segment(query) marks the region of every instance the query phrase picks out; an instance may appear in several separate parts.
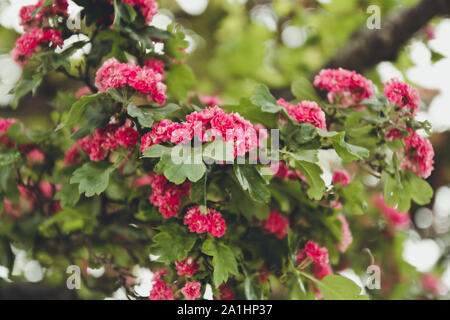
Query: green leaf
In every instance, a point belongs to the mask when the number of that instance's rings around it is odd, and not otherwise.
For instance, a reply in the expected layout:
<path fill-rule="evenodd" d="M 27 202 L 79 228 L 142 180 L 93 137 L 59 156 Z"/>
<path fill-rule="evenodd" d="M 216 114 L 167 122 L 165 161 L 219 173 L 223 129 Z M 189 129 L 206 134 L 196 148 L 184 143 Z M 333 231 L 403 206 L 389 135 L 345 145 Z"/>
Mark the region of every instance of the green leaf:
<path fill-rule="evenodd" d="M 161 232 L 152 238 L 154 243 L 151 247 L 152 254 L 159 256 L 158 261 L 165 262 L 171 262 L 180 261 L 186 258 L 196 242 L 196 236 L 188 231 L 188 229 L 177 224 L 172 224 L 160 227 Z"/>
<path fill-rule="evenodd" d="M 406 170 L 405 174 L 408 181 L 409 187 L 411 194 L 412 199 L 419 205 L 424 205 L 429 204 L 433 195 L 433 189 L 426 180 L 422 179 L 418 176 L 414 172 L 410 170 Z"/>
<path fill-rule="evenodd" d="M 184 64 L 173 64 L 170 68 L 169 72 L 166 73 L 166 82 L 168 90 L 167 92 L 173 97 L 178 100 L 185 100 L 188 94 L 192 89 L 195 84 L 196 79 L 194 74 L 192 70 L 188 65 Z"/>
<path fill-rule="evenodd" d="M 110 88 L 106 90 L 108 91 L 107 92 L 114 100 L 124 104 L 128 102 L 127 101 L 122 95 L 116 88 Z"/>
<path fill-rule="evenodd" d="M 35 75 L 31 78 L 32 79 L 23 77 L 12 91 L 10 92 L 14 94 L 12 101 L 10 102 L 10 106 L 15 110 L 18 106 L 20 99 L 26 95 L 31 92 L 35 93 L 36 89 L 38 88 L 41 83 L 43 78 L 43 74 L 38 74 L 40 75 Z"/>
<path fill-rule="evenodd" d="M 61 206 L 64 208 L 70 207 L 74 207 L 78 201 L 80 197 L 80 193 L 78 192 L 78 188 L 76 184 L 70 184 L 66 183 L 68 184 L 63 184 L 62 188 L 56 193 L 54 198 L 57 200 L 60 200 Z"/>
<path fill-rule="evenodd" d="M 20 155 L 19 151 L 12 149 L 8 150 L 6 150 L 1 152 L 0 155 L 0 168 L 6 166 L 7 166 L 19 160 L 20 159 Z"/>
<path fill-rule="evenodd" d="M 263 84 L 258 84 L 255 88 L 253 92 L 253 96 L 250 98 L 251 102 L 257 106 L 261 107 L 261 111 L 271 113 L 276 113 L 280 111 L 282 109 L 279 105 L 278 107 L 277 101 L 272 95 L 269 90 L 267 86 Z"/>
<path fill-rule="evenodd" d="M 66 234 L 77 231 L 82 230 L 87 233 L 91 231 L 97 224 L 96 216 L 91 213 L 87 211 L 83 212 L 70 208 L 66 208 L 57 214 L 49 218 L 42 223 L 39 227 L 39 232 L 47 237 L 51 237 L 57 235 L 57 231 L 51 226 L 58 225 L 63 233 Z"/>
<path fill-rule="evenodd" d="M 160 161 L 157 165 L 161 168 L 160 172 L 161 171 L 169 181 L 177 184 L 181 184 L 187 179 L 193 182 L 197 182 L 202 178 L 206 171 L 206 167 L 202 160 L 194 161 L 189 153 L 190 151 L 194 152 L 194 149 L 190 150 L 189 151 L 190 147 L 185 147 L 178 145 L 177 147 L 173 148 L 174 152 L 180 151 L 181 150 L 183 154 L 178 160 L 177 158 L 177 163 L 172 162 L 172 154 L 163 154 Z"/>
<path fill-rule="evenodd" d="M 154 122 L 153 117 L 153 113 L 150 111 L 146 111 L 138 107 L 133 103 L 132 102 L 128 104 L 127 109 L 127 113 L 132 117 L 137 119 L 140 125 L 144 128 L 151 128 Z"/>
<path fill-rule="evenodd" d="M 345 132 L 326 132 L 320 129 L 317 129 L 318 133 L 323 137 L 327 137 L 331 139 L 334 148 L 337 153 L 344 161 L 349 162 L 369 157 L 370 153 L 368 149 L 345 142 Z"/>
<path fill-rule="evenodd" d="M 120 25 L 121 20 L 122 20 L 129 23 L 133 22 L 136 18 L 137 14 L 133 7 L 129 4 L 121 1 L 115 0 L 114 1 L 114 8 L 115 12 L 114 19 L 114 24 L 119 25 Z"/>
<path fill-rule="evenodd" d="M 221 242 L 216 242 L 211 239 L 207 239 L 202 246 L 202 251 L 203 253 L 213 257 L 212 263 L 214 268 L 213 277 L 215 286 L 217 287 L 224 283 L 228 280 L 230 274 L 239 275 L 238 266 L 233 251 L 227 246 Z"/>
<path fill-rule="evenodd" d="M 106 162 L 88 162 L 79 169 L 75 170 L 70 180 L 70 184 L 78 183 L 79 187 L 78 189 L 80 194 L 85 193 L 86 197 L 91 197 L 95 195 L 95 194 L 100 195 L 104 191 L 105 191 L 109 183 L 109 177 L 114 168 L 110 163 Z"/>
<path fill-rule="evenodd" d="M 137 119 L 140 124 L 143 128 L 148 128 L 152 127 L 153 123 L 158 120 L 161 120 L 165 118 L 173 112 L 179 109 L 179 106 L 175 104 L 168 104 L 163 107 L 150 108 L 146 107 L 137 107 L 134 103 L 130 102 L 127 107 L 127 113 L 132 117 Z"/>
<path fill-rule="evenodd" d="M 105 93 L 97 93 L 90 95 L 86 95 L 82 97 L 73 104 L 65 120 L 57 129 L 60 129 L 66 126 L 72 126 L 80 123 L 84 117 L 87 107 L 98 99 L 105 96 Z"/>
<path fill-rule="evenodd" d="M 328 275 L 318 283 L 319 290 L 322 292 L 324 300 L 365 300 L 369 298 L 365 295 L 361 295 L 361 289 L 356 283 L 349 279 L 345 277 L 337 275 Z"/>
<path fill-rule="evenodd" d="M 143 156 L 143 158 L 159 158 L 163 156 L 164 154 L 168 154 L 171 152 L 172 148 L 167 147 L 160 145 L 154 145 L 144 151 Z"/>
<path fill-rule="evenodd" d="M 254 123 L 259 123 L 263 124 L 266 128 L 276 128 L 278 120 L 278 115 L 273 113 L 262 112 L 261 107 L 255 105 L 248 99 L 241 98 L 238 105 L 225 105 L 220 107 L 230 113 L 233 112 L 238 112 L 241 116 L 250 121 Z"/>
<path fill-rule="evenodd" d="M 307 78 L 301 77 L 296 79 L 292 82 L 291 89 L 291 90 L 293 94 L 298 100 L 302 100 L 319 101 L 321 100 L 311 83 Z"/>
<path fill-rule="evenodd" d="M 316 200 L 320 200 L 322 197 L 326 187 L 321 175 L 323 172 L 321 168 L 316 164 L 306 161 L 301 161 L 295 160 L 295 167 L 304 175 L 308 182 L 309 187 L 307 191 L 308 196 L 312 199 Z"/>
<path fill-rule="evenodd" d="M 186 36 L 183 32 L 181 26 L 173 24 L 171 24 L 167 27 L 167 31 L 171 33 L 173 36 L 166 40 L 164 44 L 164 50 L 166 54 L 180 61 L 186 57 L 186 53 L 180 49 L 186 49 L 190 43 L 186 40 Z"/>
<path fill-rule="evenodd" d="M 258 202 L 264 203 L 268 203 L 270 199 L 270 193 L 267 187 L 267 181 L 262 177 L 260 173 L 254 165 L 246 165 L 234 164 L 234 170 L 235 174 L 243 190 L 247 190 L 250 194 L 251 198 Z"/>

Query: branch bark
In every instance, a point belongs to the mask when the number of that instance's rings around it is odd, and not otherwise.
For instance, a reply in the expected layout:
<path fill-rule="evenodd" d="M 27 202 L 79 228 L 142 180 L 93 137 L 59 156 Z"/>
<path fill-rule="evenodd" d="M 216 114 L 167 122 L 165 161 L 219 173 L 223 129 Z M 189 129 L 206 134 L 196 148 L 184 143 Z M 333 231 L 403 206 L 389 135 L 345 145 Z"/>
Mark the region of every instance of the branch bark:
<path fill-rule="evenodd" d="M 400 10 L 381 20 L 381 29 L 375 29 L 371 30 L 364 26 L 352 35 L 347 45 L 338 51 L 336 55 L 326 63 L 323 68 L 338 68 L 340 67 L 362 73 L 374 67 L 379 63 L 385 61 L 395 61 L 404 45 L 433 18 L 450 14 L 450 0 L 422 0 L 417 5 Z M 289 88 L 274 90 L 280 97 L 292 98 Z"/>

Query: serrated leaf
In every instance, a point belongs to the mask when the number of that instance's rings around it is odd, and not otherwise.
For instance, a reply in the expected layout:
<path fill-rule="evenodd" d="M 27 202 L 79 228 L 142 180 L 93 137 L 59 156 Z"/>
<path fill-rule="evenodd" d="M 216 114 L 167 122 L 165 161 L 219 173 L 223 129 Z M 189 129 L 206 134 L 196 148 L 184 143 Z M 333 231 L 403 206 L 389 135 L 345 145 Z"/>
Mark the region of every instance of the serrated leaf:
<path fill-rule="evenodd" d="M 98 93 L 90 95 L 86 95 L 82 97 L 73 104 L 64 122 L 57 128 L 60 129 L 66 126 L 72 126 L 76 124 L 80 123 L 83 118 L 87 108 L 87 106 L 105 95 L 105 93 Z"/>
<path fill-rule="evenodd" d="M 164 154 L 158 164 L 165 176 L 170 182 L 177 184 L 181 184 L 187 179 L 193 182 L 197 182 L 202 178 L 206 171 L 206 167 L 203 161 L 195 162 L 190 158 L 188 147 L 180 147 L 184 149 L 182 158 L 177 159 L 176 163 L 172 161 L 172 154 Z M 184 153 L 185 151 L 186 149 L 188 153 Z M 175 149 L 174 152 L 178 152 Z"/>
<path fill-rule="evenodd" d="M 234 170 L 235 174 L 243 190 L 247 190 L 250 194 L 251 198 L 258 202 L 267 203 L 270 199 L 270 193 L 267 187 L 267 182 L 261 175 L 255 166 L 249 165 L 244 165 L 234 164 Z"/>
<path fill-rule="evenodd" d="M 318 283 L 319 289 L 323 295 L 323 300 L 361 300 L 368 299 L 368 297 L 364 295 L 361 295 L 361 289 L 356 283 L 349 279 L 345 277 L 338 275 L 328 275 Z"/>
<path fill-rule="evenodd" d="M 160 227 L 161 232 L 152 238 L 154 244 L 151 247 L 152 254 L 159 256 L 158 260 L 162 262 L 171 262 L 180 261 L 186 258 L 196 241 L 196 235 L 188 232 L 187 228 L 174 224 Z"/>
<path fill-rule="evenodd" d="M 78 186 L 75 184 L 63 184 L 62 188 L 56 193 L 54 198 L 57 200 L 60 200 L 61 205 L 63 208 L 75 206 L 78 201 L 80 197 L 80 193 L 78 191 Z"/>
<path fill-rule="evenodd" d="M 295 160 L 295 167 L 304 175 L 308 182 L 309 187 L 307 191 L 308 196 L 312 199 L 316 200 L 320 200 L 322 197 L 326 187 L 321 175 L 323 172 L 321 168 L 316 164 L 306 161 L 301 161 Z"/>
<path fill-rule="evenodd" d="M 263 84 L 258 84 L 255 88 L 253 92 L 253 96 L 250 98 L 251 102 L 257 106 L 261 107 L 261 111 L 271 113 L 276 113 L 280 111 L 282 109 L 279 105 L 278 107 L 277 101 L 272 95 L 269 90 L 267 86 Z"/>
<path fill-rule="evenodd" d="M 110 163 L 106 162 L 88 162 L 79 169 L 75 170 L 70 180 L 70 184 L 78 183 L 79 187 L 78 189 L 80 194 L 85 193 L 86 197 L 91 197 L 95 195 L 95 194 L 100 195 L 104 191 L 105 191 L 109 183 L 109 177 L 114 168 Z"/>
<path fill-rule="evenodd" d="M 237 262 L 234 255 L 233 251 L 227 246 L 221 242 L 217 242 L 211 239 L 207 239 L 202 246 L 202 252 L 205 254 L 213 257 L 212 263 L 214 267 L 213 277 L 215 286 L 217 287 L 226 282 L 231 274 L 233 275 L 237 275 L 239 274 Z"/>

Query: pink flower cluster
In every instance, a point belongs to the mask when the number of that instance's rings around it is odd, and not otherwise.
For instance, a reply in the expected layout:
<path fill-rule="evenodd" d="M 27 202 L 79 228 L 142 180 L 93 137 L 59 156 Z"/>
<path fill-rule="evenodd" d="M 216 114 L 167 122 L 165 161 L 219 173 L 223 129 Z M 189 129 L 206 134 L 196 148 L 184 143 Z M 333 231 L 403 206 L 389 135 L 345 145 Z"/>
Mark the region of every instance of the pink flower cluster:
<path fill-rule="evenodd" d="M 167 275 L 167 271 L 164 269 L 160 269 L 162 270 L 156 270 L 154 273 L 152 281 L 153 281 L 152 289 L 151 289 L 149 297 L 150 300 L 174 300 L 173 292 L 171 287 L 162 280 L 161 277 Z"/>
<path fill-rule="evenodd" d="M 332 178 L 332 184 L 336 185 L 339 184 L 340 184 L 341 187 L 343 187 L 347 186 L 350 182 L 350 178 L 349 173 L 345 170 L 337 170 L 339 171 L 335 171 Z"/>
<path fill-rule="evenodd" d="M 317 244 L 311 241 L 308 241 L 304 249 L 299 252 L 297 256 L 297 262 L 299 263 L 303 262 L 305 258 L 309 258 L 312 262 L 314 270 L 314 275 L 317 279 L 321 280 L 326 276 L 333 273 L 329 260 L 328 251 L 326 247 L 321 247 Z"/>
<path fill-rule="evenodd" d="M 12 57 L 19 65 L 24 66 L 28 62 L 32 55 L 38 48 L 38 47 L 51 42 L 52 46 L 62 47 L 63 41 L 60 31 L 55 29 L 41 29 L 37 28 L 32 30 L 28 33 L 24 33 L 16 40 L 14 49 L 11 52 Z"/>
<path fill-rule="evenodd" d="M 174 263 L 176 268 L 178 276 L 185 275 L 189 278 L 193 276 L 198 271 L 199 267 L 198 263 L 194 261 L 193 257 L 188 257 L 182 261 Z"/>
<path fill-rule="evenodd" d="M 184 296 L 189 300 L 194 300 L 200 297 L 201 295 L 201 284 L 198 282 L 187 282 L 185 286 L 183 287 L 181 291 Z"/>
<path fill-rule="evenodd" d="M 280 98 L 277 102 L 279 106 L 285 108 L 290 116 L 294 119 L 300 123 L 309 123 L 323 130 L 327 131 L 325 114 L 316 102 L 308 101 L 300 101 L 297 105 L 293 105 L 284 100 L 285 99 Z"/>
<path fill-rule="evenodd" d="M 286 179 L 289 180 L 297 180 L 299 177 L 303 182 L 307 183 L 306 179 L 301 172 L 297 169 L 291 169 L 282 161 L 278 161 L 280 162 L 275 162 L 271 164 L 271 169 L 274 174 L 274 176 L 284 180 Z"/>
<path fill-rule="evenodd" d="M 12 141 L 7 137 L 5 135 L 12 124 L 17 122 L 18 120 L 13 118 L 5 119 L 0 117 L 0 146 L 4 148 L 14 147 L 14 142 Z"/>
<path fill-rule="evenodd" d="M 190 182 L 186 182 L 180 185 L 175 184 L 168 181 L 163 174 L 152 174 L 136 181 L 136 186 L 147 184 L 151 185 L 152 193 L 149 198 L 151 203 L 159 208 L 159 211 L 165 219 L 178 216 L 178 211 L 180 210 L 181 200 L 181 196 L 190 196 Z"/>
<path fill-rule="evenodd" d="M 164 74 L 162 73 L 161 62 L 159 65 L 152 62 L 142 68 L 137 65 L 133 62 L 121 63 L 113 57 L 104 62 L 102 66 L 97 71 L 95 81 L 95 85 L 100 92 L 103 92 L 110 88 L 126 87 L 127 86 L 134 89 L 138 93 L 148 95 L 149 99 L 157 102 L 158 104 L 163 105 L 166 99 L 166 85 L 162 82 L 164 78 Z"/>
<path fill-rule="evenodd" d="M 398 229 L 405 229 L 409 227 L 410 223 L 410 217 L 408 212 L 400 212 L 395 208 L 387 206 L 382 195 L 377 195 L 379 196 L 374 197 L 373 202 L 374 206 L 380 209 L 381 212 L 388 222 L 394 227 Z"/>
<path fill-rule="evenodd" d="M 226 230 L 226 225 L 225 221 L 222 217 L 221 213 L 213 209 L 208 208 L 206 214 L 202 213 L 199 206 L 194 206 L 189 209 L 186 213 L 184 219 L 184 224 L 188 226 L 190 231 L 195 233 L 201 234 L 206 232 L 215 237 L 221 238 L 225 234 Z"/>
<path fill-rule="evenodd" d="M 421 137 L 415 132 L 410 131 L 409 136 L 404 139 L 405 144 L 406 144 L 404 157 L 402 163 L 402 169 L 410 169 L 416 173 L 419 176 L 425 179 L 429 177 L 434 168 L 433 166 L 434 162 L 434 151 L 431 142 L 427 139 Z"/>
<path fill-rule="evenodd" d="M 19 15 L 20 17 L 20 23 L 24 28 L 25 31 L 28 31 L 32 29 L 41 25 L 47 25 L 49 24 L 46 18 L 51 17 L 68 17 L 68 11 L 67 13 L 68 4 L 67 0 L 56 0 L 50 5 L 43 7 L 44 3 L 44 0 L 38 0 L 37 4 L 33 5 L 23 6 L 20 11 Z M 33 18 L 32 13 L 39 9 Z"/>
<path fill-rule="evenodd" d="M 345 69 L 340 68 L 338 69 L 327 69 L 321 70 L 314 80 L 314 86 L 318 87 L 323 90 L 327 90 L 328 92 L 327 96 L 330 103 L 337 103 L 341 109 L 351 106 L 359 107 L 359 103 L 366 99 L 370 99 L 374 94 L 372 82 L 361 75 L 354 71 L 350 71 Z"/>
<path fill-rule="evenodd" d="M 266 219 L 265 224 L 265 229 L 270 233 L 274 234 L 277 238 L 281 239 L 285 237 L 287 233 L 287 229 L 289 225 L 289 220 L 288 218 L 281 215 L 281 214 L 274 210 L 272 210 L 268 218 Z"/>
<path fill-rule="evenodd" d="M 342 236 L 341 241 L 338 245 L 337 243 L 336 246 L 341 252 L 345 252 L 350 245 L 353 241 L 353 239 L 349 225 L 349 224 L 345 217 L 341 212 L 338 216 L 338 218 L 341 222 L 342 223 L 341 232 Z"/>
<path fill-rule="evenodd" d="M 440 295 L 446 292 L 445 284 L 444 284 L 439 276 L 435 274 L 429 273 L 422 275 L 421 280 L 422 285 L 425 291 L 435 295 Z"/>
<path fill-rule="evenodd" d="M 94 133 L 92 137 L 87 136 L 77 141 L 76 144 L 67 150 L 65 156 L 65 165 L 70 165 L 76 163 L 79 154 L 78 147 L 82 149 L 89 157 L 91 161 L 99 161 L 104 160 L 107 156 L 109 151 L 113 151 L 120 146 L 130 149 L 135 145 L 139 137 L 138 131 L 130 127 L 130 123 L 120 126 L 114 123 L 110 123 L 106 127 L 97 129 Z"/>
<path fill-rule="evenodd" d="M 185 143 L 191 140 L 194 136 L 204 143 L 212 141 L 218 137 L 222 137 L 224 141 L 232 143 L 234 147 L 234 155 L 242 156 L 247 152 L 255 148 L 258 142 L 256 131 L 251 123 L 236 113 L 229 114 L 217 106 L 210 108 L 204 109 L 200 112 L 194 112 L 186 116 L 186 122 L 182 123 L 174 123 L 169 120 L 164 120 L 153 125 L 151 131 L 144 135 L 141 140 L 141 151 L 143 152 L 152 146 L 164 142 L 169 141 L 176 144 Z"/>
<path fill-rule="evenodd" d="M 403 82 L 397 79 L 392 79 L 384 84 L 384 94 L 393 105 L 402 110 L 404 110 L 407 115 L 416 115 L 416 114 L 420 107 L 420 98 L 419 91 L 415 88 L 410 85 Z"/>
<path fill-rule="evenodd" d="M 156 1 L 154 0 L 122 0 L 122 1 L 131 5 L 139 9 L 144 17 L 147 24 L 151 23 L 153 19 L 153 17 L 157 14 L 158 10 L 158 5 Z"/>
<path fill-rule="evenodd" d="M 232 290 L 224 283 L 219 286 L 219 294 L 220 294 L 219 298 L 218 298 L 214 296 L 214 300 L 219 300 L 217 299 L 224 300 L 235 300 L 235 298 Z"/>
<path fill-rule="evenodd" d="M 213 95 L 201 94 L 197 94 L 198 98 L 202 104 L 208 107 L 219 106 L 223 105 L 224 103 L 220 98 L 220 97 Z"/>

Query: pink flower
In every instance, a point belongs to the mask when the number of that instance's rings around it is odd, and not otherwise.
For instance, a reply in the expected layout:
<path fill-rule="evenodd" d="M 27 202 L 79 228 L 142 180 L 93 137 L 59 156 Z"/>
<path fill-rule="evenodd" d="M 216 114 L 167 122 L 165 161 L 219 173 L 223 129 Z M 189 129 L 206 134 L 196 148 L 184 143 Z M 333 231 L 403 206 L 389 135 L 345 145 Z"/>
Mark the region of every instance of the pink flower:
<path fill-rule="evenodd" d="M 297 257 L 297 262 L 301 262 L 304 258 L 304 257 L 308 257 L 316 264 L 327 264 L 329 261 L 328 252 L 327 248 L 323 247 L 320 247 L 318 244 L 311 241 L 308 241 L 306 244 L 304 249 L 300 251 Z"/>
<path fill-rule="evenodd" d="M 212 209 L 208 209 L 208 220 L 209 218 L 208 228 L 207 232 L 211 235 L 219 238 L 223 236 L 225 234 L 226 230 L 226 225 L 225 221 L 222 217 L 221 213 L 217 211 Z"/>
<path fill-rule="evenodd" d="M 443 294 L 446 290 L 445 291 L 445 286 L 442 282 L 439 276 L 436 275 L 431 273 L 427 273 L 429 274 L 423 274 L 421 278 L 421 282 L 424 289 L 428 292 L 435 295 L 439 295 Z"/>
<path fill-rule="evenodd" d="M 37 4 L 33 5 L 23 6 L 20 11 L 19 15 L 20 17 L 20 23 L 24 28 L 25 31 L 28 31 L 33 28 L 37 27 L 41 25 L 48 25 L 48 17 L 53 16 L 67 17 L 68 15 L 67 11 L 68 5 L 67 0 L 55 0 L 52 4 L 47 6 L 43 8 L 44 0 L 38 0 Z M 32 17 L 33 12 L 39 9 L 40 7 L 41 9 Z"/>
<path fill-rule="evenodd" d="M 91 89 L 87 86 L 83 87 L 78 90 L 75 95 L 77 99 L 79 99 L 83 96 L 85 95 L 92 94 L 92 93 Z"/>
<path fill-rule="evenodd" d="M 158 104 L 163 105 L 166 98 L 166 86 L 162 83 L 164 76 L 158 66 L 153 70 L 151 62 L 149 65 L 142 68 L 138 66 L 133 62 L 125 63 L 121 63 L 113 57 L 104 62 L 102 66 L 97 71 L 95 81 L 95 85 L 100 92 L 106 91 L 110 88 L 126 87 L 127 86 L 134 89 L 138 93 L 145 95 L 151 100 L 156 101 Z"/>
<path fill-rule="evenodd" d="M 219 106 L 223 105 L 224 103 L 220 98 L 220 97 L 214 95 L 198 94 L 198 98 L 202 104 L 208 107 Z"/>
<path fill-rule="evenodd" d="M 161 268 L 163 269 L 160 269 L 153 271 L 153 276 L 152 281 L 160 280 L 163 277 L 168 275 L 167 269 L 165 268 Z"/>
<path fill-rule="evenodd" d="M 350 177 L 347 171 L 345 170 L 337 170 L 339 171 L 335 171 L 332 178 L 332 183 L 335 185 L 340 184 L 341 187 L 345 187 L 346 186 L 350 183 Z"/>
<path fill-rule="evenodd" d="M 327 96 L 330 103 L 337 103 L 341 109 L 351 106 L 359 107 L 359 103 L 366 99 L 370 99 L 374 94 L 372 82 L 354 71 L 351 71 L 340 68 L 338 69 L 327 69 L 321 70 L 314 80 L 314 86 L 318 87 L 323 90 L 327 90 L 328 94 Z"/>
<path fill-rule="evenodd" d="M 219 291 L 220 295 L 219 299 L 222 300 L 235 300 L 234 294 L 233 293 L 231 289 L 224 283 L 219 286 Z M 214 300 L 217 300 L 218 298 L 214 296 Z"/>
<path fill-rule="evenodd" d="M 330 207 L 333 208 L 337 210 L 341 210 L 342 208 L 342 203 L 338 200 L 334 200 L 330 202 Z"/>
<path fill-rule="evenodd" d="M 152 300 L 172 300 L 174 299 L 172 289 L 165 283 L 161 280 L 160 279 L 156 279 L 153 284 L 152 289 L 151 288 L 149 299 Z"/>
<path fill-rule="evenodd" d="M 328 275 L 333 274 L 333 271 L 330 264 L 328 263 L 324 264 L 315 264 L 313 265 L 314 273 L 313 273 L 315 278 L 319 279 L 317 280 L 321 280 L 324 278 Z"/>
<path fill-rule="evenodd" d="M 282 98 L 278 100 L 278 105 L 285 108 L 290 116 L 294 119 L 300 123 L 309 123 L 323 130 L 327 131 L 326 123 L 325 114 L 322 109 L 318 106 L 316 102 L 308 101 L 303 101 L 295 105 L 290 104 Z"/>
<path fill-rule="evenodd" d="M 185 286 L 183 287 L 181 291 L 186 298 L 186 299 L 190 300 L 194 300 L 200 297 L 201 295 L 201 284 L 198 282 L 187 282 Z"/>
<path fill-rule="evenodd" d="M 226 222 L 222 217 L 221 213 L 213 209 L 207 208 L 207 213 L 205 214 L 202 213 L 199 206 L 192 207 L 186 212 L 184 220 L 184 224 L 188 225 L 190 232 L 195 232 L 199 234 L 206 232 L 213 236 L 217 237 L 221 237 L 225 234 L 226 230 Z"/>
<path fill-rule="evenodd" d="M 37 149 L 32 149 L 34 150 L 29 151 L 26 156 L 28 161 L 32 163 L 43 163 L 45 159 L 45 155 L 41 151 Z"/>
<path fill-rule="evenodd" d="M 229 114 L 218 107 L 204 109 L 200 112 L 193 112 L 186 116 L 186 123 L 173 123 L 169 120 L 164 120 L 153 125 L 151 131 L 144 135 L 141 139 L 141 152 L 143 152 L 152 146 L 169 140 L 174 144 L 186 143 L 195 136 L 203 143 L 209 142 L 219 137 L 233 145 L 234 149 L 234 156 L 241 156 L 257 147 L 258 141 L 256 131 L 251 123 L 236 113 Z"/>
<path fill-rule="evenodd" d="M 307 183 L 307 180 L 303 175 L 298 169 L 291 169 L 282 161 L 278 161 L 280 162 L 275 162 L 271 163 L 271 169 L 274 174 L 274 176 L 284 180 L 286 179 L 291 180 L 296 180 L 300 178 L 303 182 Z"/>
<path fill-rule="evenodd" d="M 130 127 L 125 126 L 121 126 L 115 133 L 115 137 L 117 140 L 119 145 L 125 147 L 125 148 L 129 148 L 133 147 L 136 143 L 139 137 L 139 136 L 138 132 L 134 129 Z"/>
<path fill-rule="evenodd" d="M 400 109 L 405 111 L 407 115 L 416 115 L 416 114 L 420 107 L 420 98 L 418 90 L 408 84 L 404 83 L 397 79 L 392 79 L 384 84 L 384 94 L 393 105 Z"/>
<path fill-rule="evenodd" d="M 341 252 L 345 252 L 350 245 L 352 243 L 353 239 L 350 229 L 349 224 L 345 217 L 341 212 L 338 216 L 338 218 L 341 222 L 342 223 L 341 232 L 341 241 L 338 245 L 337 243 L 336 246 Z"/>
<path fill-rule="evenodd" d="M 13 118 L 5 119 L 0 117 L 0 145 L 4 148 L 9 148 L 15 146 L 14 142 L 7 137 L 5 135 L 12 124 L 18 122 L 18 120 Z"/>
<path fill-rule="evenodd" d="M 190 196 L 190 182 L 186 182 L 180 185 L 175 184 L 168 181 L 163 174 L 154 174 L 140 178 L 136 183 L 137 187 L 148 183 L 152 189 L 152 193 L 149 198 L 151 203 L 159 208 L 159 211 L 165 219 L 178 216 L 178 211 L 180 210 L 181 196 Z"/>
<path fill-rule="evenodd" d="M 51 42 L 53 46 L 62 47 L 63 41 L 60 31 L 55 29 L 36 29 L 31 29 L 31 32 L 22 34 L 16 41 L 14 49 L 11 52 L 12 57 L 19 65 L 23 66 L 27 63 L 31 56 L 38 48 L 38 47 Z"/>
<path fill-rule="evenodd" d="M 154 0 L 122 0 L 122 1 L 131 5 L 139 9 L 147 24 L 149 24 L 152 22 L 153 18 L 157 13 L 158 11 L 158 5 L 156 1 Z"/>
<path fill-rule="evenodd" d="M 409 136 L 404 139 L 406 146 L 404 153 L 404 157 L 402 163 L 402 169 L 410 169 L 416 173 L 419 176 L 425 179 L 429 177 L 434 168 L 433 166 L 434 162 L 433 158 L 434 156 L 434 151 L 432 146 L 429 140 L 421 137 L 415 132 L 410 131 Z"/>
<path fill-rule="evenodd" d="M 386 134 L 386 139 L 389 141 L 394 141 L 394 140 L 402 138 L 402 133 L 399 129 L 395 128 L 391 128 Z"/>
<path fill-rule="evenodd" d="M 88 154 L 91 161 L 100 161 L 105 159 L 108 155 L 108 151 L 113 151 L 120 146 L 131 148 L 135 145 L 138 139 L 138 133 L 134 128 L 129 127 L 130 123 L 126 123 L 122 127 L 115 123 L 110 123 L 103 128 L 95 130 L 92 137 L 87 136 L 77 141 L 75 146 L 69 149 L 66 154 L 65 161 L 66 164 L 71 164 L 76 160 L 78 149 L 74 147 L 78 146 L 87 154 Z"/>
<path fill-rule="evenodd" d="M 181 275 L 185 275 L 190 278 L 191 277 L 198 271 L 199 267 L 198 263 L 195 262 L 192 257 L 188 257 L 182 261 L 178 262 L 175 263 L 175 265 L 177 270 L 177 274 L 181 276 Z"/>
<path fill-rule="evenodd" d="M 379 196 L 374 197 L 373 202 L 374 206 L 378 207 L 383 215 L 390 224 L 394 227 L 398 229 L 405 229 L 409 227 L 410 223 L 410 217 L 408 212 L 401 213 L 395 208 L 387 206 L 382 195 L 377 195 Z"/>
<path fill-rule="evenodd" d="M 164 78 L 164 74 L 165 64 L 162 60 L 154 58 L 150 58 L 145 61 L 145 67 L 146 67 L 161 75 L 162 79 L 161 79 L 163 82 Z"/>
<path fill-rule="evenodd" d="M 436 37 L 435 29 L 434 29 L 433 25 L 429 24 L 427 24 L 425 28 L 425 32 L 427 41 L 430 41 L 435 39 Z"/>
<path fill-rule="evenodd" d="M 285 237 L 287 233 L 287 229 L 289 225 L 289 220 L 288 218 L 281 215 L 276 211 L 272 210 L 268 218 L 265 223 L 265 229 L 270 233 L 274 234 L 277 238 L 281 239 Z"/>

